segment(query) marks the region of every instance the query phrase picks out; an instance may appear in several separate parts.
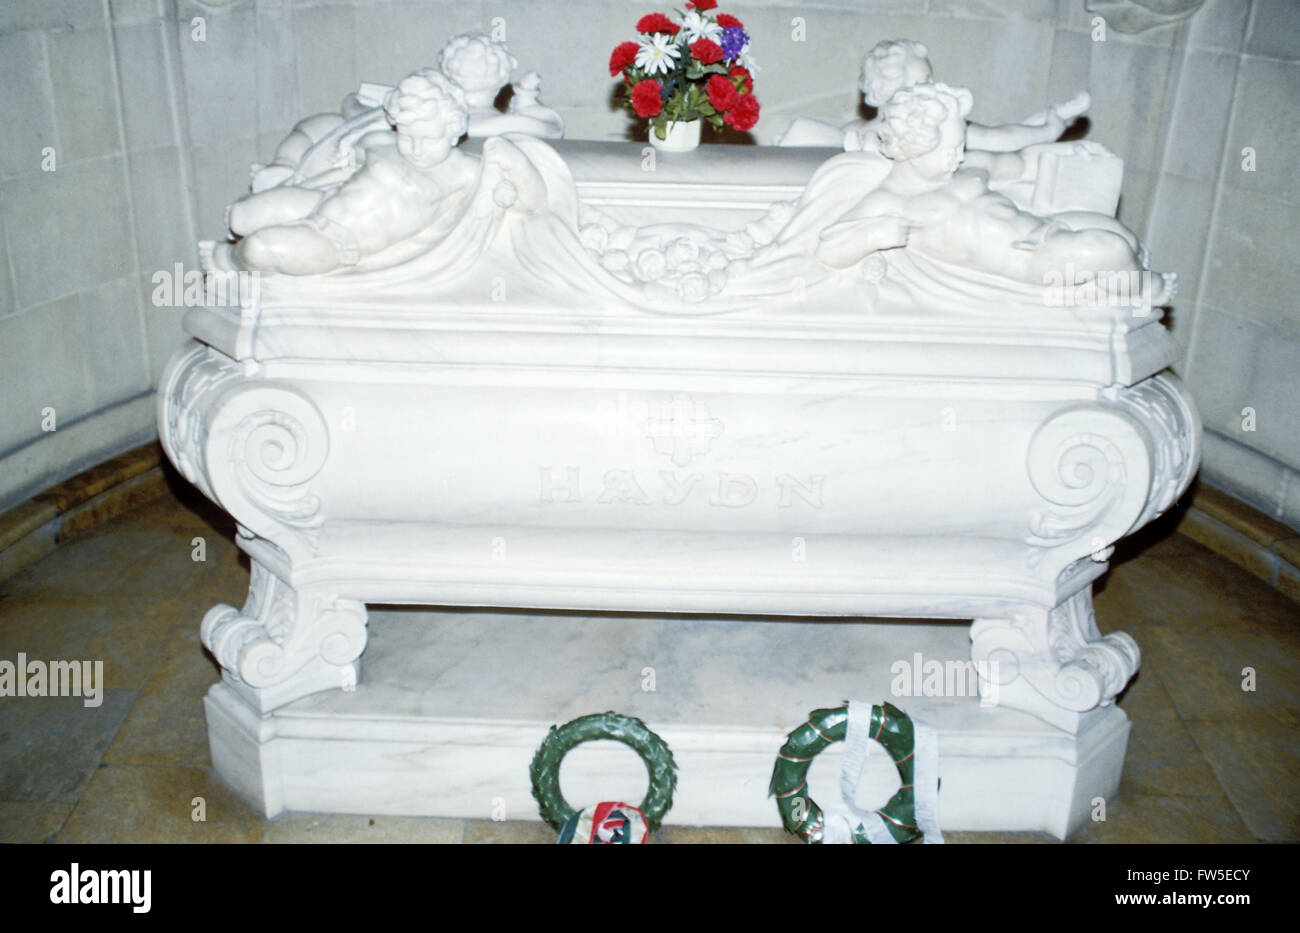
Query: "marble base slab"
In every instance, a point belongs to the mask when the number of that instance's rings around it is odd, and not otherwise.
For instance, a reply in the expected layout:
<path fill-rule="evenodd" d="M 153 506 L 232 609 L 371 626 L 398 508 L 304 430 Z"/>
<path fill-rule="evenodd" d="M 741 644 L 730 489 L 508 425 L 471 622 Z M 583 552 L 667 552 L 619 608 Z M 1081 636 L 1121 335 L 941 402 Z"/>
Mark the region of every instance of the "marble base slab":
<path fill-rule="evenodd" d="M 219 773 L 269 818 L 286 810 L 508 819 L 538 819 L 528 780 L 528 763 L 550 725 L 608 708 L 641 718 L 670 744 L 679 767 L 679 784 L 668 822 L 683 825 L 780 826 L 778 811 L 766 792 L 774 758 L 787 733 L 814 708 L 837 705 L 846 698 L 891 702 L 936 726 L 940 735 L 941 818 L 944 829 L 974 831 L 1042 831 L 1065 839 L 1088 821 L 1095 797 L 1112 798 L 1118 786 L 1131 723 L 1115 705 L 1097 709 L 1075 736 L 1018 710 L 981 706 L 973 681 L 956 670 L 970 658 L 968 623 L 818 620 L 408 609 L 388 606 L 372 612 L 361 683 L 303 698 L 261 717 L 223 681 L 205 699 L 213 761 Z M 583 745 L 566 757 L 560 777 L 567 798 L 575 807 L 609 799 L 641 800 L 647 778 L 634 753 L 613 742 Z M 859 790 L 859 804 L 881 805 L 899 785 L 893 768 L 883 754 L 871 758 Z M 812 798 L 829 804 L 838 797 L 838 745 L 817 758 L 809 775 Z M 919 662 L 955 662 L 944 696 L 906 695 L 934 689 L 909 671 Z"/>

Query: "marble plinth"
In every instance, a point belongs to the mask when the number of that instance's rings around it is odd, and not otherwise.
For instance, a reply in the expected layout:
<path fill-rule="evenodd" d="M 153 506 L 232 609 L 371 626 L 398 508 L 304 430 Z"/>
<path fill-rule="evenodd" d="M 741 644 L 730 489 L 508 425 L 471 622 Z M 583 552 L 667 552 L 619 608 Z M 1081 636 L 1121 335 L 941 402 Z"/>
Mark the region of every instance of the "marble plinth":
<path fill-rule="evenodd" d="M 224 682 L 214 686 L 205 703 L 216 770 L 268 816 L 299 811 L 519 819 L 538 819 L 528 782 L 528 763 L 550 725 L 607 708 L 642 718 L 670 744 L 679 767 L 679 786 L 668 822 L 683 825 L 780 826 L 767 786 L 776 750 L 812 708 L 834 706 L 847 698 L 891 702 L 936 726 L 940 735 L 941 816 L 944 829 L 979 831 L 1043 831 L 1065 839 L 1088 821 L 1095 797 L 1111 797 L 1118 787 L 1130 724 L 1116 705 L 1100 711 L 1075 735 L 1012 708 L 983 706 L 975 695 L 909 696 L 918 684 L 911 671 L 918 661 L 969 665 L 969 626 L 951 623 L 633 615 L 400 609 L 372 611 L 363 678 L 355 687 L 309 695 L 260 718 Z M 590 743 L 569 754 L 560 773 L 566 797 L 575 807 L 605 799 L 641 799 L 646 772 L 632 753 L 616 743 Z M 859 803 L 880 805 L 897 789 L 898 777 L 883 754 L 870 759 L 859 792 Z M 837 796 L 838 746 L 815 761 L 809 778 L 813 799 L 832 803 Z M 976 687 L 957 676 L 945 684 L 944 692 L 974 694 Z M 898 661 L 910 666 L 900 681 Z"/>

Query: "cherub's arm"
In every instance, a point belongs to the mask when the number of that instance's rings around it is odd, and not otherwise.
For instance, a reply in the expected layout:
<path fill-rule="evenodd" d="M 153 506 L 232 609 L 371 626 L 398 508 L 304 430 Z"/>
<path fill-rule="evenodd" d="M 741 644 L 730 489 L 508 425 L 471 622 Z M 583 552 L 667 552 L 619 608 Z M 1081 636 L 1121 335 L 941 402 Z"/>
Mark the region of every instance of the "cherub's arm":
<path fill-rule="evenodd" d="M 1034 146 L 1017 152 L 996 152 L 985 150 L 968 149 L 963 160 L 962 168 L 980 170 L 987 175 L 991 183 L 1002 184 L 1031 179 L 1036 172 L 1038 147 Z"/>
<path fill-rule="evenodd" d="M 1060 137 L 1069 123 L 1087 110 L 1091 102 L 1090 95 L 1084 90 L 1068 101 L 1055 104 L 1027 118 L 1024 122 L 991 127 L 971 122 L 967 128 L 967 149 L 983 150 L 995 152 L 1011 152 L 1038 144 L 1054 142 Z"/>

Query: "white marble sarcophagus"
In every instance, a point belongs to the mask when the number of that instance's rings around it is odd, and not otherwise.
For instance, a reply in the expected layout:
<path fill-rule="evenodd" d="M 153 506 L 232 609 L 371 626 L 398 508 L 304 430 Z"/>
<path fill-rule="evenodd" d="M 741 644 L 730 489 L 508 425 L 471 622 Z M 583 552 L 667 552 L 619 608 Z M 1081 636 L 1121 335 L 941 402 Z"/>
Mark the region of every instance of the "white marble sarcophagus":
<path fill-rule="evenodd" d="M 658 154 L 640 145 L 495 136 L 454 145 L 465 125 L 454 87 L 432 71 L 405 80 L 384 109 L 341 114 L 298 164 L 231 208 L 232 240 L 205 250 L 210 278 L 240 298 L 190 311 L 185 326 L 197 340 L 171 361 L 158 396 L 161 440 L 180 472 L 236 519 L 253 574 L 246 605 L 213 607 L 202 620 L 203 640 L 224 669 L 211 698 L 255 736 L 285 703 L 357 684 L 367 640 L 367 604 L 973 620 L 970 643 L 986 695 L 1074 736 L 1105 714 L 1139 665 L 1139 648 L 1125 633 L 1099 634 L 1090 595 L 1114 543 L 1171 506 L 1191 479 L 1199 458 L 1199 421 L 1186 393 L 1166 370 L 1176 350 L 1158 315 L 1170 281 L 1147 271 L 1139 243 L 1108 215 L 1075 209 L 1032 213 L 1035 160 L 1024 154 L 963 153 L 966 92 L 928 83 L 895 96 L 899 131 L 877 152 L 708 145 L 688 154 Z M 1123 721 L 1118 754 L 1094 786 L 1113 793 L 1127 729 Z M 214 748 L 219 771 L 240 770 Z"/>

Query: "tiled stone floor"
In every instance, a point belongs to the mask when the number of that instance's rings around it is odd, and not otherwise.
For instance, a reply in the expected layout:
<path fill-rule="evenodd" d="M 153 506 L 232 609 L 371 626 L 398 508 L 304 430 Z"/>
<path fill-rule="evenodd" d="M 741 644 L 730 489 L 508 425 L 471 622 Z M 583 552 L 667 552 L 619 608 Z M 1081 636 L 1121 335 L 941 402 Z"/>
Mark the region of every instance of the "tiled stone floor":
<path fill-rule="evenodd" d="M 102 706 L 87 710 L 78 699 L 0 698 L 0 842 L 552 842 L 555 834 L 541 823 L 297 814 L 266 822 L 225 787 L 210 768 L 201 698 L 218 673 L 197 639 L 201 613 L 218 600 L 241 604 L 249 577 L 228 519 L 173 476 L 170 492 L 70 540 L 44 559 L 0 584 L 0 658 L 103 658 L 106 687 Z M 1300 840 L 1300 607 L 1260 580 L 1173 530 L 1173 515 L 1122 546 L 1095 602 L 1102 631 L 1123 628 L 1143 647 L 1144 667 L 1120 703 L 1134 721 L 1121 792 L 1102 821 L 1078 834 L 1076 842 L 1235 842 Z M 793 841 L 779 830 L 666 827 L 654 837 L 657 843 Z M 950 842 L 1055 842 L 1043 835 L 949 833 Z M 206 822 L 191 819 L 195 797 L 206 800 Z M 1242 690 L 1243 668 L 1254 669 L 1256 690 Z M 192 560 L 196 537 L 205 539 L 206 561 Z"/>

